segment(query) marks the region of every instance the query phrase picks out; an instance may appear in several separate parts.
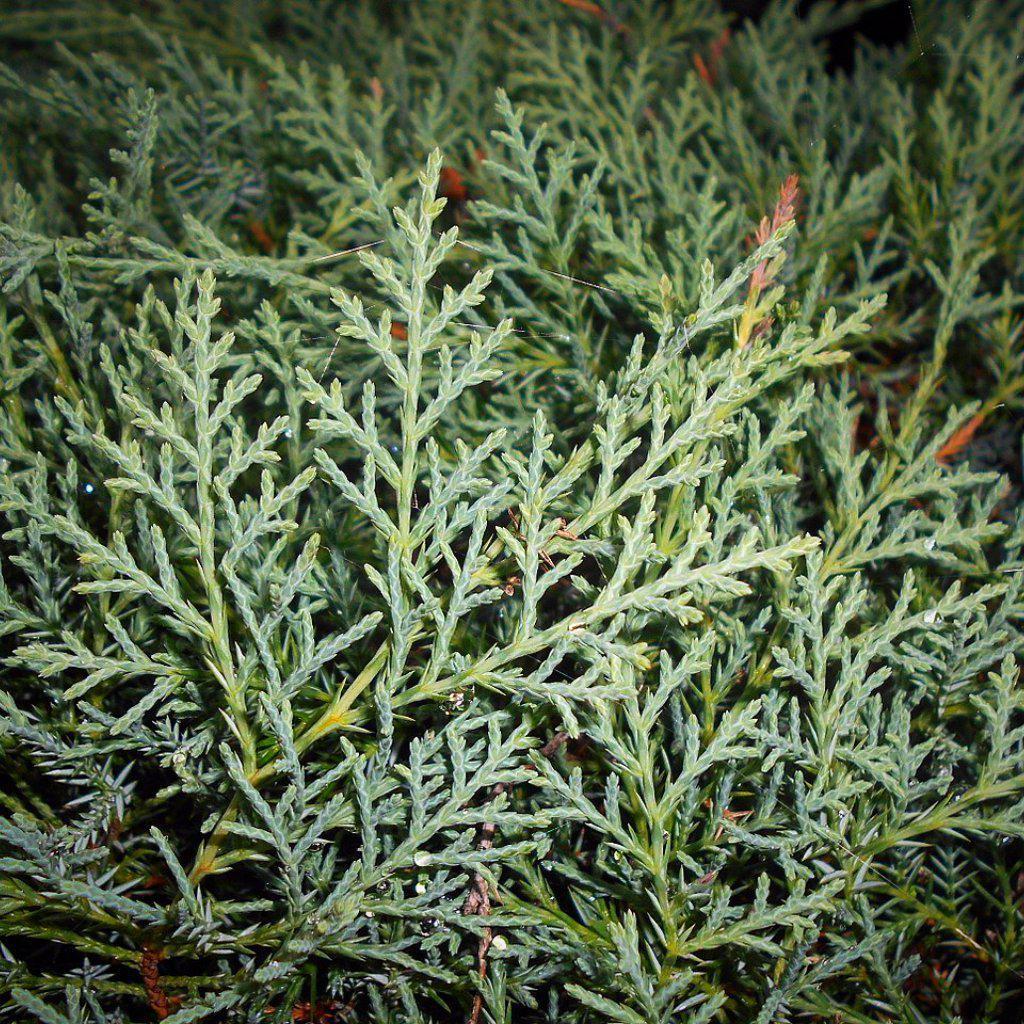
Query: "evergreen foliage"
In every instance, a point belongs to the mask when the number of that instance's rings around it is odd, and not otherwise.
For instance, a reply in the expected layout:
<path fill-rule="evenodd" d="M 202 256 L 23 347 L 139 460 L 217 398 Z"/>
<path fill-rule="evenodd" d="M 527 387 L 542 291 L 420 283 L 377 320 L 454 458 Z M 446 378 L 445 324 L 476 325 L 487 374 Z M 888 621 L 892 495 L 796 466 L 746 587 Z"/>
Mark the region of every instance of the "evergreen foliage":
<path fill-rule="evenodd" d="M 914 30 L 905 47 L 860 46 L 850 71 L 830 65 L 829 39 L 877 2 L 773 4 L 759 21 L 733 24 L 716 1 L 431 0 L 423 3 L 245 2 L 74 0 L 10 6 L 0 21 L 0 756 L 0 1019 L 65 1024 L 322 1021 L 523 1024 L 1011 1022 L 1024 1000 L 1024 517 L 1021 504 L 1021 412 L 1024 407 L 1024 5 L 1018 0 L 913 0 Z"/>

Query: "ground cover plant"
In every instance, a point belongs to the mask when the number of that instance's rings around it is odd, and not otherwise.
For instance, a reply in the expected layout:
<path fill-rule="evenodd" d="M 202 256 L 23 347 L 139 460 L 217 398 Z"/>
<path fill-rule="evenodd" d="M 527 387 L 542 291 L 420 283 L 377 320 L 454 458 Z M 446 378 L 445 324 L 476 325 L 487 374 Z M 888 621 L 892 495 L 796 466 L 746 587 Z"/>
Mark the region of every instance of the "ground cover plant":
<path fill-rule="evenodd" d="M 65 1024 L 319 1021 L 526 1024 L 1016 1022 L 1024 996 L 1024 604 L 1021 413 L 1024 402 L 1024 4 L 913 0 L 909 38 L 837 59 L 836 40 L 884 3 L 770 3 L 759 17 L 740 21 L 715 0 L 360 3 L 71 2 L 3 5 L 0 54 L 0 1020 Z"/>

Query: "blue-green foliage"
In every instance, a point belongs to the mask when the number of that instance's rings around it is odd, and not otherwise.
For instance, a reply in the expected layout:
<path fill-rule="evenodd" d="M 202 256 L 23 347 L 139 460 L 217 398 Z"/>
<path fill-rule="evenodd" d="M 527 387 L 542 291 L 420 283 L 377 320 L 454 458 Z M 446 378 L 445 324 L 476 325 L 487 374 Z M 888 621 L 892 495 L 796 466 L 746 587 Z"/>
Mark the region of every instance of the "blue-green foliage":
<path fill-rule="evenodd" d="M 1020 514 L 1024 209 L 1021 3 L 915 0 L 913 38 L 893 51 L 862 45 L 849 73 L 828 67 L 829 38 L 876 3 L 776 3 L 760 21 L 733 27 L 713 0 L 580 5 L 528 2 L 149 4 L 145 24 L 128 2 L 97 2 L 15 8 L 0 25 L 0 658 L 0 1019 L 57 1023 L 317 1020 L 595 1024 L 1010 1021 L 1024 992 L 1024 688 L 1024 517 Z M 770 221 L 785 178 L 799 175 L 799 214 Z"/>

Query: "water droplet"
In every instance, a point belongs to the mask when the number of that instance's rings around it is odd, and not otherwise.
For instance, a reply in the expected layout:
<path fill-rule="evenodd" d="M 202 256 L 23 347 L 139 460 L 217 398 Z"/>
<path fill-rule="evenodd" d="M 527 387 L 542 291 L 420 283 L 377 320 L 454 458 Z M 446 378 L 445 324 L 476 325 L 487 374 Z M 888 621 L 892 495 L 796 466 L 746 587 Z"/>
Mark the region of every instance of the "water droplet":
<path fill-rule="evenodd" d="M 923 618 L 924 622 L 930 625 L 937 623 L 939 620 L 939 613 L 934 609 L 929 609 L 924 613 Z"/>
<path fill-rule="evenodd" d="M 94 493 L 95 489 L 94 484 L 90 482 L 86 482 L 82 488 L 85 494 L 90 495 Z"/>
<path fill-rule="evenodd" d="M 492 945 L 494 949 L 500 952 L 507 949 L 507 942 L 502 935 L 498 935 L 493 938 Z"/>
<path fill-rule="evenodd" d="M 373 918 L 375 915 L 373 911 L 371 910 L 366 910 L 364 916 L 367 918 Z"/>
<path fill-rule="evenodd" d="M 415 889 L 416 893 L 421 895 L 426 893 L 427 889 L 426 885 L 424 883 L 420 882 L 416 884 Z"/>
<path fill-rule="evenodd" d="M 934 537 L 928 537 L 924 542 L 924 546 L 925 550 L 930 551 L 934 550 L 936 546 L 936 541 Z"/>
<path fill-rule="evenodd" d="M 432 862 L 432 858 L 431 854 L 425 851 L 418 851 L 414 856 L 414 863 L 419 867 L 426 867 Z"/>
<path fill-rule="evenodd" d="M 293 431 L 291 427 L 284 429 L 284 438 L 291 438 L 293 435 Z"/>

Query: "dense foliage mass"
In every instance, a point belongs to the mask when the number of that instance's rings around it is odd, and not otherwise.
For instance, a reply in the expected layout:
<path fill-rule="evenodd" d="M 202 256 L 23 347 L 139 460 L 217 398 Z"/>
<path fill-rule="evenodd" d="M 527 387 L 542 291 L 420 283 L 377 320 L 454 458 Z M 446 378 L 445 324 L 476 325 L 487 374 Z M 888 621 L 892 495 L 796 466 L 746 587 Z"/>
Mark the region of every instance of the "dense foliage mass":
<path fill-rule="evenodd" d="M 732 24 L 714 0 L 359 3 L 70 2 L 9 5 L 0 21 L 0 760 L 0 1020 L 70 1024 L 321 1021 L 528 1024 L 1016 1021 L 1024 995 L 1024 578 L 1020 427 L 1024 393 L 1024 3 L 914 0 L 914 32 L 902 48 L 861 45 L 849 70 L 834 65 L 829 41 L 874 3 L 774 3 L 758 22 Z"/>

